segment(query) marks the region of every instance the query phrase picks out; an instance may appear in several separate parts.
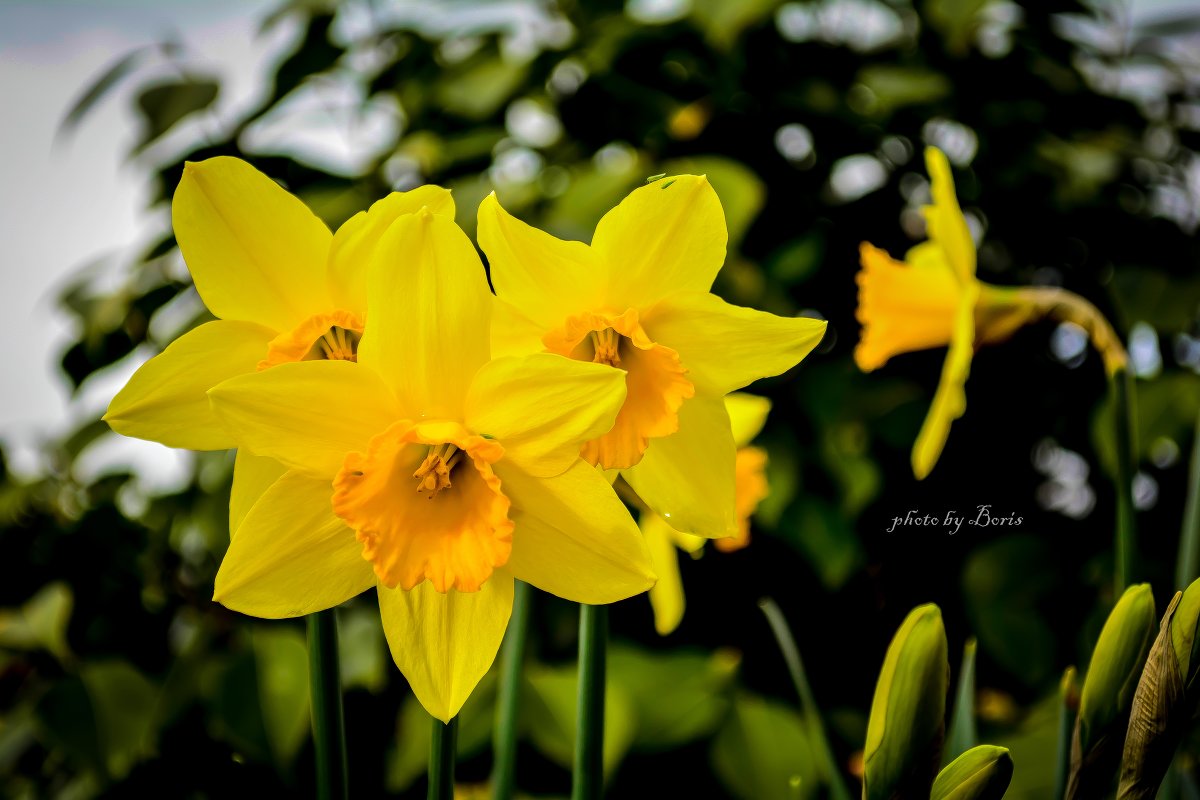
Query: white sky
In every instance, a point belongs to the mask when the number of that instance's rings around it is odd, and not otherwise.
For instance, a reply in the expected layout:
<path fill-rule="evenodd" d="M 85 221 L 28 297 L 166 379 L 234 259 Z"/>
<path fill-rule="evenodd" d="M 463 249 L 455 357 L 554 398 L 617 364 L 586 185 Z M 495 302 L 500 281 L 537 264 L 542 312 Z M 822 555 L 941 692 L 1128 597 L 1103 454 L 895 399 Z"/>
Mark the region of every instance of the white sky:
<path fill-rule="evenodd" d="M 71 400 L 68 383 L 56 365 L 72 335 L 72 320 L 56 308 L 56 294 L 83 264 L 108 255 L 105 268 L 118 279 L 125 265 L 121 256 L 143 244 L 163 220 L 146 211 L 148 170 L 125 158 L 139 131 L 131 107 L 138 74 L 98 105 L 69 139 L 55 143 L 55 132 L 67 108 L 96 74 L 134 48 L 172 37 L 185 43 L 190 63 L 222 76 L 222 110 L 248 102 L 262 70 L 280 49 L 280 34 L 263 41 L 256 36 L 260 19 L 274 4 L 268 0 L 202 0 L 182 2 L 47 0 L 28 2 L 5 0 L 0 5 L 0 171 L 0 339 L 7 343 L 5 368 L 0 373 L 0 433 L 15 470 L 35 471 L 37 442 L 99 412 L 136 364 L 133 358 Z M 183 460 L 160 446 L 112 437 L 92 453 L 85 470 L 116 463 L 153 464 L 151 483 L 167 485 L 178 479 Z"/>

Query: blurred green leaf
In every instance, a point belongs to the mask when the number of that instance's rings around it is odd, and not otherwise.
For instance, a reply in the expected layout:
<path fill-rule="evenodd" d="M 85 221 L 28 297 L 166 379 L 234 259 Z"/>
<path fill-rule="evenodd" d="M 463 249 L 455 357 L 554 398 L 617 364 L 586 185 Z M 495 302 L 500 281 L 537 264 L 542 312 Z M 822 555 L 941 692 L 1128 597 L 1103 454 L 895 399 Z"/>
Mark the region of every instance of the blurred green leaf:
<path fill-rule="evenodd" d="M 534 746 L 548 758 L 566 768 L 572 766 L 577 714 L 577 671 L 575 666 L 555 667 L 529 665 L 525 672 L 526 684 L 521 694 L 522 710 L 521 715 Z M 605 719 L 603 757 L 605 773 L 610 776 L 634 741 L 636 730 L 636 712 L 631 697 L 621 685 L 609 682 L 605 696 Z"/>
<path fill-rule="evenodd" d="M 61 661 L 67 660 L 72 656 L 65 636 L 73 605 L 73 596 L 69 586 L 61 582 L 54 582 L 46 585 L 18 609 L 0 609 L 0 647 L 24 650 L 45 649 Z"/>
<path fill-rule="evenodd" d="M 865 557 L 860 541 L 848 519 L 823 500 L 812 495 L 803 495 L 798 497 L 775 530 L 804 555 L 824 586 L 829 589 L 835 589 L 843 585 L 863 564 Z"/>
<path fill-rule="evenodd" d="M 1054 567 L 1055 561 L 1046 543 L 1034 537 L 1022 535 L 994 541 L 977 548 L 968 559 L 963 571 L 963 588 L 966 610 L 981 647 L 999 664 L 1024 683 L 1031 686 L 1042 684 L 1053 672 L 1057 639 L 1043 608 L 1060 577 Z"/>
<path fill-rule="evenodd" d="M 378 611 L 373 606 L 359 604 L 340 608 L 338 612 L 339 628 L 339 660 L 343 690 L 360 687 L 374 693 L 381 691 L 386 684 L 393 663 L 388 653 Z"/>
<path fill-rule="evenodd" d="M 981 14 L 994 0 L 924 0 L 921 9 L 928 22 L 942 37 L 948 52 L 959 57 L 966 55 L 973 40 L 980 21 Z"/>
<path fill-rule="evenodd" d="M 528 64 L 503 58 L 497 54 L 486 53 L 469 59 L 467 63 L 445 71 L 433 88 L 433 98 L 444 110 L 471 120 L 484 120 L 496 113 L 516 92 L 524 81 L 528 72 Z"/>
<path fill-rule="evenodd" d="M 1148 459 L 1152 448 L 1157 441 L 1164 438 L 1181 445 L 1189 441 L 1195 422 L 1196 409 L 1200 407 L 1200 375 L 1182 371 L 1170 371 L 1150 380 L 1135 381 L 1136 444 L 1135 465 Z M 1114 475 L 1116 470 L 1116 453 L 1114 435 L 1116 428 L 1113 418 L 1114 401 L 1110 391 L 1092 417 L 1092 440 L 1098 459 L 1108 475 Z"/>
<path fill-rule="evenodd" d="M 411 693 L 404 700 L 397 720 L 396 739 L 389 751 L 385 781 L 386 788 L 391 792 L 403 792 L 427 772 L 432 734 L 430 716 Z M 459 715 L 459 729 L 456 749 L 460 761 L 471 758 L 485 749 L 491 742 L 496 690 L 495 670 L 485 675 L 464 705 Z"/>
<path fill-rule="evenodd" d="M 166 133 L 187 116 L 206 109 L 213 104 L 219 94 L 219 84 L 214 80 L 203 78 L 189 78 L 176 81 L 162 83 L 143 89 L 137 97 L 137 105 L 144 122 L 142 136 L 134 152 L 140 151 Z"/>
<path fill-rule="evenodd" d="M 276 763 L 282 770 L 288 767 L 308 734 L 310 698 L 308 657 L 305 637 L 294 628 L 278 626 L 256 626 L 252 633 L 252 643 L 256 666 L 258 704 L 261 709 L 267 744 Z"/>
<path fill-rule="evenodd" d="M 948 78 L 940 73 L 925 68 L 877 64 L 862 67 L 857 76 L 858 82 L 870 91 L 870 100 L 866 107 L 872 116 L 887 117 L 900 108 L 907 106 L 932 103 L 948 95 L 952 88 Z"/>
<path fill-rule="evenodd" d="M 721 722 L 729 708 L 729 691 L 735 678 L 740 659 L 739 654 L 726 650 L 707 653 L 695 651 L 652 652 L 616 645 L 610 652 L 608 662 L 609 680 L 626 691 L 633 702 L 636 722 L 633 746 L 645 750 L 670 749 L 710 734 Z"/>
<path fill-rule="evenodd" d="M 702 29 L 710 42 L 719 49 L 730 49 L 745 29 L 770 17 L 779 3 L 778 0 L 693 0 L 690 13 Z"/>
<path fill-rule="evenodd" d="M 818 770 L 812 747 L 805 733 L 805 726 L 799 714 L 783 705 L 752 694 L 738 693 L 734 699 L 732 711 L 712 743 L 711 754 L 714 768 L 725 785 L 735 796 L 744 800 L 784 800 L 817 797 Z M 792 779 L 798 776 L 801 780 L 798 790 L 793 788 Z"/>
<path fill-rule="evenodd" d="M 1149 322 L 1163 335 L 1189 330 L 1200 316 L 1200 275 L 1172 275 L 1162 270 L 1140 265 L 1115 268 L 1111 286 L 1111 296 L 1120 318 L 1119 329 L 1128 330 L 1137 322 Z"/>

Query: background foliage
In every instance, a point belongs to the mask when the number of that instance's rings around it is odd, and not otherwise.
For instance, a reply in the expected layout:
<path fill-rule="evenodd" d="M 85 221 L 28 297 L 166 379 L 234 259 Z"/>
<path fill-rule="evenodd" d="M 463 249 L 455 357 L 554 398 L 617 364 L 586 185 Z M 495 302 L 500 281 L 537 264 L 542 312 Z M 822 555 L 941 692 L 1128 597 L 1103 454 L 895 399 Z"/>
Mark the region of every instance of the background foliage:
<path fill-rule="evenodd" d="M 919 150 L 935 143 L 956 163 L 961 200 L 981 238 L 980 277 L 996 284 L 1060 284 L 1096 302 L 1129 341 L 1138 378 L 1140 579 L 1153 581 L 1160 610 L 1169 598 L 1200 390 L 1200 250 L 1193 234 L 1200 221 L 1200 14 L 1183 6 L 991 0 L 894 0 L 362 3 L 305 1 L 285 3 L 262 24 L 295 26 L 299 33 L 256 108 L 233 120 L 211 111 L 221 87 L 175 45 L 129 54 L 86 90 L 64 124 L 73 125 L 118 82 L 136 81 L 144 135 L 133 157 L 157 177 L 157 203 L 168 204 L 185 160 L 239 154 L 300 195 L 333 227 L 388 191 L 430 181 L 454 188 L 461 226 L 473 233 L 476 203 L 494 188 L 511 211 L 564 237 L 587 238 L 597 218 L 649 174 L 707 172 L 726 206 L 732 250 L 715 290 L 731 301 L 782 313 L 815 312 L 831 320 L 826 342 L 797 371 L 754 387 L 775 402 L 765 434 L 772 488 L 747 551 L 681 559 L 689 610 L 678 632 L 659 640 L 644 597 L 614 607 L 607 758 L 612 796 L 786 797 L 796 774 L 799 797 L 822 797 L 822 782 L 783 662 L 755 602 L 772 595 L 789 617 L 846 775 L 854 774 L 875 678 L 891 633 L 914 604 L 933 600 L 943 608 L 953 654 L 975 635 L 981 739 L 1011 747 L 1017 771 L 1010 797 L 1046 797 L 1053 778 L 1054 692 L 1064 667 L 1085 664 L 1112 598 L 1113 442 L 1104 421 L 1102 367 L 1070 327 L 1035 326 L 976 358 L 968 406 L 931 478 L 913 481 L 907 456 L 940 370 L 940 351 L 901 357 L 877 374 L 861 375 L 852 364 L 857 243 L 867 238 L 899 255 L 923 234 L 916 210 L 928 196 Z M 191 483 L 178 493 L 148 497 L 129 473 L 80 480 L 75 461 L 110 432 L 94 419 L 45 449 L 43 478 L 0 477 L 0 789 L 6 797 L 306 795 L 312 780 L 302 627 L 245 619 L 210 602 L 212 580 L 228 540 L 229 453 L 197 454 Z M 421 796 L 429 726 L 384 648 L 371 595 L 340 610 L 353 790 L 360 796 Z M 61 299 L 78 321 L 78 339 L 62 356 L 63 377 L 76 387 L 124 359 L 145 357 L 205 318 L 169 233 L 130 261 L 127 282 L 114 292 L 81 279 Z M 575 613 L 569 603 L 537 596 L 518 779 L 529 794 L 564 794 L 569 783 Z M 493 688 L 489 678 L 462 715 L 460 779 L 467 784 L 487 781 Z M 979 503 L 1024 519 L 1019 528 L 887 528 L 906 512 L 971 514 Z M 309 131 L 330 120 L 371 134 L 346 158 L 320 157 L 270 130 Z M 147 69 L 166 60 L 174 77 Z"/>

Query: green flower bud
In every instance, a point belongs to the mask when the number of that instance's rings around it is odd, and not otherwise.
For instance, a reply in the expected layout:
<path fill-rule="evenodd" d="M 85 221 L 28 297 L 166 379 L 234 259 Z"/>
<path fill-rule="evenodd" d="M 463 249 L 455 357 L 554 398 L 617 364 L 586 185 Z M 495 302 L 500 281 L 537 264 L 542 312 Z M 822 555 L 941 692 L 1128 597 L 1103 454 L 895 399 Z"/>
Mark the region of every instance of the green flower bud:
<path fill-rule="evenodd" d="M 878 680 L 872 705 L 864 754 L 864 800 L 902 800 L 908 798 L 928 799 L 943 743 L 945 705 L 949 676 L 946 639 L 940 609 L 934 604 L 916 607 L 906 618 L 890 644 Z"/>
<path fill-rule="evenodd" d="M 1077 797 L 1091 798 L 1104 794 L 1113 776 L 1123 744 L 1133 697 L 1155 634 L 1155 612 L 1153 596 L 1149 584 L 1140 584 L 1127 588 L 1103 626 L 1084 681 L 1071 749 L 1071 770 L 1066 793 L 1067 800 Z"/>
<path fill-rule="evenodd" d="M 1156 795 L 1171 760 L 1195 713 L 1200 696 L 1200 659 L 1197 652 L 1197 628 L 1200 623 L 1200 580 L 1196 580 L 1183 593 L 1177 593 L 1165 613 L 1134 696 L 1124 747 L 1118 796 L 1119 800 L 1152 800 Z"/>
<path fill-rule="evenodd" d="M 1013 774 L 1013 763 L 1007 748 L 990 745 L 979 745 L 965 752 L 940 772 L 934 783 L 930 800 L 1000 800 L 1007 790 Z"/>

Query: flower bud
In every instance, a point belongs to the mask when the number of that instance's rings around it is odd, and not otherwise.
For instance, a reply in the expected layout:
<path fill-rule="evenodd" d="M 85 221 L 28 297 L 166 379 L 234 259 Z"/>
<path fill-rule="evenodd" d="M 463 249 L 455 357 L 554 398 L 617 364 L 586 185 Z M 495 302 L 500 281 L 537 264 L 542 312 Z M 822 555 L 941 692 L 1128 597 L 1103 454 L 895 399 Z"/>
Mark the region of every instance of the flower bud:
<path fill-rule="evenodd" d="M 872 705 L 864 754 L 864 800 L 901 800 L 905 798 L 928 798 L 940 758 L 944 735 L 944 714 L 949 675 L 946 638 L 940 611 L 935 604 L 916 607 L 906 618 L 890 644 L 878 680 Z"/>
<path fill-rule="evenodd" d="M 939 772 L 933 786 L 930 800 L 1000 800 L 1007 790 L 1013 774 L 1013 763 L 1007 748 L 990 745 L 979 745 L 965 752 Z"/>
<path fill-rule="evenodd" d="M 1095 646 L 1083 686 L 1071 749 L 1071 769 L 1065 798 L 1101 796 L 1106 792 L 1118 761 L 1117 756 L 1122 747 L 1134 693 L 1154 637 L 1155 607 L 1149 584 L 1140 584 L 1127 588 L 1106 621 Z"/>
<path fill-rule="evenodd" d="M 1183 593 L 1176 593 L 1164 616 L 1134 695 L 1124 747 L 1118 796 L 1119 800 L 1152 800 L 1156 795 L 1171 760 L 1195 713 L 1200 695 L 1200 682 L 1196 679 L 1200 668 L 1200 655 L 1197 651 L 1197 628 L 1200 623 L 1200 580 L 1196 580 Z"/>

